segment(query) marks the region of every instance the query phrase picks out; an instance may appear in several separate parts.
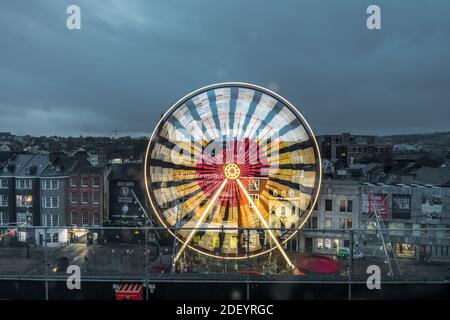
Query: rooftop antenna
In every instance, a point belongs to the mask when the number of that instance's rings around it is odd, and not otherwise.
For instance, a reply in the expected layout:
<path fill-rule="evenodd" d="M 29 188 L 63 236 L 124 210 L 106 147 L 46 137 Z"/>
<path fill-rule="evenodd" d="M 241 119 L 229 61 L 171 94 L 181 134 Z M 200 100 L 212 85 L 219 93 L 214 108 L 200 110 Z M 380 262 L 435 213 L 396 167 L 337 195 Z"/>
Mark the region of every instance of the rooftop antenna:
<path fill-rule="evenodd" d="M 112 130 L 113 134 L 114 132 L 115 138 L 117 138 L 119 132 L 121 132 L 121 130 L 116 129 Z"/>

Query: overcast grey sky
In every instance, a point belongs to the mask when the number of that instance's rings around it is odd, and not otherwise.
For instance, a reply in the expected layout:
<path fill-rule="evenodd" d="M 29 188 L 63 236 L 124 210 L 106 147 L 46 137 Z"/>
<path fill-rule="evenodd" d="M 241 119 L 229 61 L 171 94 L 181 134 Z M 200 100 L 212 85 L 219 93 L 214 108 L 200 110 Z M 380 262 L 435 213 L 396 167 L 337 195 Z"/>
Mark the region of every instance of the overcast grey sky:
<path fill-rule="evenodd" d="M 379 1 L 375 0 L 311 0 L 307 1 L 217 0 L 126 0 L 38 0 L 32 1 L 0 0 L 0 131 L 11 131 L 16 134 L 77 135 L 111 135 L 114 128 L 132 134 L 148 134 L 163 111 L 185 94 L 207 84 L 225 81 L 239 81 L 255 83 L 273 89 L 298 106 L 317 134 L 348 132 L 383 134 L 450 131 L 450 1 L 438 0 Z M 372 32 L 366 28 L 366 9 L 369 4 L 378 4 L 382 11 L 382 30 Z M 82 29 L 73 31 L 66 30 L 66 7 L 74 3 L 81 7 Z"/>

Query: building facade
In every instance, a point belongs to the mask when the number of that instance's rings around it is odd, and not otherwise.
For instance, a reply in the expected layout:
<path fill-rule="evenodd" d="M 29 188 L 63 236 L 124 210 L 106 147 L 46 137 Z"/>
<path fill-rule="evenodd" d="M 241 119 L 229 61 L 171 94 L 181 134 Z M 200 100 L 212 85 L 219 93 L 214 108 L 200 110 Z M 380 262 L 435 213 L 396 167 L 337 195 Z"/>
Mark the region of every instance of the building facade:
<path fill-rule="evenodd" d="M 135 226 L 140 225 L 144 225 L 146 220 L 145 214 L 133 195 L 134 193 L 143 207 L 148 208 L 145 191 L 142 178 L 143 172 L 142 163 L 126 163 L 122 164 L 109 164 L 110 172 L 108 181 L 109 185 L 109 201 L 106 203 L 108 215 L 107 219 L 114 225 L 130 225 Z"/>
<path fill-rule="evenodd" d="M 40 181 L 41 195 L 41 226 L 50 227 L 47 231 L 47 245 L 56 246 L 67 242 L 68 238 L 67 229 L 65 228 L 68 224 L 67 216 L 69 174 L 77 162 L 73 157 L 69 157 L 62 155 L 51 156 L 51 164 L 42 172 Z M 36 242 L 42 245 L 45 229 L 36 229 Z"/>
<path fill-rule="evenodd" d="M 361 224 L 371 230 L 377 229 L 373 214 L 377 211 L 383 227 L 388 230 L 387 234 L 390 241 L 389 250 L 394 250 L 397 257 L 438 260 L 450 260 L 450 188 L 439 187 L 430 185 L 420 185 L 416 184 L 408 185 L 401 184 L 396 185 L 371 184 L 367 183 L 361 186 Z M 359 241 L 359 247 L 370 254 L 379 255 L 380 240 L 375 234 L 365 234 Z"/>
<path fill-rule="evenodd" d="M 393 144 L 379 143 L 376 142 L 376 136 L 368 135 L 352 135 L 349 133 L 343 133 L 339 135 L 326 135 L 318 136 L 317 139 L 320 151 L 323 158 L 333 161 L 342 160 L 348 163 L 358 163 L 365 160 L 372 159 L 387 159 L 392 157 L 393 148 Z"/>
<path fill-rule="evenodd" d="M 105 168 L 103 167 L 94 167 L 86 160 L 80 159 L 69 174 L 68 189 L 68 198 L 67 213 L 68 225 L 81 227 L 86 226 L 102 226 L 104 219 L 104 178 L 103 180 Z"/>
<path fill-rule="evenodd" d="M 314 209 L 312 215 L 301 234 L 299 247 L 301 252 L 316 254 L 336 254 L 338 247 L 347 247 L 350 245 L 349 240 L 349 231 L 359 228 L 360 189 L 358 181 L 346 180 L 323 180 L 320 196 Z"/>

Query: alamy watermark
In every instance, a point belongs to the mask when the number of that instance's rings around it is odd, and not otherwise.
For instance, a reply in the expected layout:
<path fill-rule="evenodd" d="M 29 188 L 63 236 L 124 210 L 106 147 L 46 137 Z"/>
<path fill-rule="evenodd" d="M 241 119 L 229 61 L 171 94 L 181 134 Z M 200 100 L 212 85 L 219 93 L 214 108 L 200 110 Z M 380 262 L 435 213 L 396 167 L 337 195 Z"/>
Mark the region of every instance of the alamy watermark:
<path fill-rule="evenodd" d="M 71 290 L 75 289 L 80 290 L 81 288 L 81 270 L 79 266 L 77 265 L 70 265 L 67 269 L 66 273 L 70 274 L 66 282 L 66 285 L 69 290 Z"/>
<path fill-rule="evenodd" d="M 72 30 L 80 30 L 81 28 L 81 10 L 79 6 L 77 5 L 69 5 L 66 10 L 66 13 L 70 15 L 67 18 L 66 23 L 67 29 Z"/>
<path fill-rule="evenodd" d="M 379 266 L 377 265 L 371 265 L 367 267 L 367 271 L 365 272 L 370 275 L 367 279 L 366 283 L 367 287 L 370 291 L 375 289 L 380 290 L 381 288 L 381 271 Z"/>

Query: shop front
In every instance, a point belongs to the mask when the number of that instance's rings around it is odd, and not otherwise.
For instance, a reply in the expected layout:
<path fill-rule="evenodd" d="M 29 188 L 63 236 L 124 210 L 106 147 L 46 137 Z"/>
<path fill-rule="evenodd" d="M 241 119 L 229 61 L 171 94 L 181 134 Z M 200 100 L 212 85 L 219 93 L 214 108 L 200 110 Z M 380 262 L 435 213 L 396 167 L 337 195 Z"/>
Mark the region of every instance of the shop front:
<path fill-rule="evenodd" d="M 416 258 L 417 251 L 416 253 L 416 247 L 414 244 L 402 243 L 397 243 L 396 246 L 396 254 L 398 257 L 409 258 Z"/>

